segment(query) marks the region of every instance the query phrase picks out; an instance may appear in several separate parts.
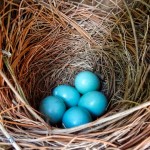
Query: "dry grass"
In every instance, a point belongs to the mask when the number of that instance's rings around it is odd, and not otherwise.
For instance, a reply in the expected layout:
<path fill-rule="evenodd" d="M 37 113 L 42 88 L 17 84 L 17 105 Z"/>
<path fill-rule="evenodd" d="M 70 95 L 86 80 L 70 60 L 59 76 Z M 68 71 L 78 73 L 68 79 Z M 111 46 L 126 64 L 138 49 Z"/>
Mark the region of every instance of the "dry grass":
<path fill-rule="evenodd" d="M 107 4 L 104 2 L 90 1 L 86 2 L 66 1 L 55 0 L 51 1 L 22 0 L 21 2 L 9 0 L 4 0 L 0 5 L 0 100 L 1 98 L 0 113 L 1 118 L 0 129 L 0 145 L 9 149 L 13 145 L 17 150 L 22 149 L 89 149 L 95 148 L 98 149 L 132 149 L 136 150 L 149 148 L 150 125 L 150 82 L 149 78 L 150 70 L 150 35 L 149 30 L 150 20 L 149 16 L 150 12 L 150 0 L 135 0 L 129 3 L 123 0 L 116 4 L 111 1 Z M 49 95 L 52 88 L 59 84 L 66 83 L 73 84 L 74 75 L 82 70 L 90 70 L 99 75 L 103 83 L 103 91 L 107 96 L 110 101 L 108 111 L 105 115 L 93 122 L 82 126 L 70 129 L 62 129 L 50 126 L 44 122 L 37 110 L 41 99 L 47 95 Z"/>

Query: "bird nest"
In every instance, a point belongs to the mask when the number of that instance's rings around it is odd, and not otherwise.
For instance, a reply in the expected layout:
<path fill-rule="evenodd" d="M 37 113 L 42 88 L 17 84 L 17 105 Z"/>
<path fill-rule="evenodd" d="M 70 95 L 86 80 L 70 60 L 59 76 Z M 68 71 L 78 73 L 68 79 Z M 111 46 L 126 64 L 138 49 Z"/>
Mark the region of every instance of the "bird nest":
<path fill-rule="evenodd" d="M 119 2 L 106 0 L 106 1 L 80 1 L 42 0 L 38 1 L 34 0 L 24 0 L 20 1 L 16 0 L 3 0 L 0 5 L 0 95 L 1 103 L 0 108 L 1 110 L 0 115 L 1 119 L 0 126 L 0 144 L 1 149 L 11 149 L 13 146 L 16 150 L 23 149 L 81 149 L 112 149 L 116 150 L 121 149 L 127 149 L 142 150 L 150 148 L 150 80 L 148 76 L 150 73 L 150 35 L 149 30 L 150 20 L 149 16 L 150 10 L 150 4 L 149 0 L 144 1 L 140 0 L 128 1 L 122 0 Z M 102 90 L 107 96 L 109 100 L 109 106 L 105 115 L 90 123 L 77 127 L 69 129 L 64 129 L 54 126 L 50 126 L 42 119 L 42 115 L 38 111 L 40 100 L 51 93 L 52 88 L 60 84 L 73 84 L 74 78 L 78 71 L 88 70 L 97 74 L 102 79 Z"/>

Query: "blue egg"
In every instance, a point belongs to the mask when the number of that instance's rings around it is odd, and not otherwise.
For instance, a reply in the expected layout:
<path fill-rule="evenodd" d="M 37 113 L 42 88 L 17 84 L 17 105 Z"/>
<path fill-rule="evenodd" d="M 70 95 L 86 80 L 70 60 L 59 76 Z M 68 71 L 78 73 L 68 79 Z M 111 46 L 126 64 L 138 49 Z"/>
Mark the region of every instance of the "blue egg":
<path fill-rule="evenodd" d="M 61 86 L 56 86 L 58 87 L 54 88 L 53 93 L 54 96 L 57 96 L 63 99 L 67 107 L 72 107 L 77 105 L 80 98 L 80 94 L 79 93 L 74 87 L 67 85 L 59 85 Z"/>
<path fill-rule="evenodd" d="M 101 92 L 96 91 L 92 91 L 92 92 L 87 93 L 82 96 L 79 101 L 78 106 L 85 108 L 90 112 L 93 117 L 97 117 L 103 114 L 106 110 L 108 103 L 107 99 L 103 93 Z"/>
<path fill-rule="evenodd" d="M 80 107 L 74 106 L 76 107 L 73 107 L 67 110 L 64 115 L 62 121 L 62 122 L 64 126 L 64 127 L 69 128 L 75 127 L 88 123 L 92 121 L 92 118 L 90 114 L 86 109 Z"/>
<path fill-rule="evenodd" d="M 81 72 L 78 74 L 77 75 L 75 78 L 75 86 L 78 91 L 82 94 L 84 94 L 88 92 L 98 90 L 100 87 L 100 81 L 98 77 L 98 76 L 93 73 L 89 71 L 84 71 L 82 72 Z"/>
<path fill-rule="evenodd" d="M 46 118 L 48 118 L 52 124 L 58 123 L 62 121 L 63 114 L 65 113 L 66 109 L 66 108 L 65 104 L 63 100 L 57 97 L 53 96 L 49 96 L 45 98 L 41 101 L 40 108 L 40 112 L 44 114 Z"/>

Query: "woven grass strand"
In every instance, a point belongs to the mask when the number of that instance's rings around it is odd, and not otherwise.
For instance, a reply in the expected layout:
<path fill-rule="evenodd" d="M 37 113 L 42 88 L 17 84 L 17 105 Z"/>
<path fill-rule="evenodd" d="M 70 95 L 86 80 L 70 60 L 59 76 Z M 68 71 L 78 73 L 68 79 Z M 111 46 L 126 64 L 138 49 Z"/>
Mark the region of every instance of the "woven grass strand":
<path fill-rule="evenodd" d="M 4 127 L 0 122 L 0 128 L 2 132 L 7 138 L 12 145 L 16 150 L 21 150 L 20 146 L 16 143 L 13 139 L 5 129 Z"/>
<path fill-rule="evenodd" d="M 26 104 L 22 97 L 21 97 L 12 85 L 7 78 L 4 73 L 0 70 L 0 74 L 2 78 L 3 76 L 3 78 L 13 92 L 16 96 L 18 100 L 19 99 L 21 102 L 22 103 L 23 103 L 31 114 L 37 119 L 42 122 L 43 122 L 43 118 L 42 120 L 41 117 L 38 116 L 32 109 L 28 104 Z"/>

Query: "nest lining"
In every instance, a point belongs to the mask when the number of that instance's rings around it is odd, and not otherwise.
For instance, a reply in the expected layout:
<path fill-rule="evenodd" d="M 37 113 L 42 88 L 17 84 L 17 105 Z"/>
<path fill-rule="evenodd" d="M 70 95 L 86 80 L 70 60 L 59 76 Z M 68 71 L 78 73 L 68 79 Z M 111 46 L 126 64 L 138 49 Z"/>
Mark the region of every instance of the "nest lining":
<path fill-rule="evenodd" d="M 26 149 L 52 149 L 62 149 L 96 148 L 100 149 L 104 148 L 125 149 L 131 147 L 143 147 L 148 140 L 149 130 L 149 109 L 144 107 L 149 106 L 148 100 L 150 96 L 149 92 L 150 82 L 148 78 L 149 70 L 149 50 L 148 43 L 150 43 L 149 29 L 149 2 L 138 1 L 127 5 L 126 3 L 114 13 L 112 10 L 107 11 L 101 7 L 91 6 L 84 4 L 77 5 L 70 2 L 62 2 L 50 3 L 45 1 L 35 2 L 28 0 L 20 3 L 14 2 L 4 2 L 4 6 L 1 12 L 1 18 L 2 44 L 3 54 L 1 78 L 1 86 L 0 95 L 2 100 L 1 105 L 1 111 L 2 124 L 8 133 L 12 136 L 19 147 Z M 103 82 L 103 92 L 106 94 L 110 101 L 108 112 L 104 116 L 89 124 L 73 129 L 60 129 L 47 125 L 38 115 L 40 114 L 34 109 L 38 109 L 39 103 L 42 98 L 50 94 L 51 89 L 57 85 L 67 83 L 73 85 L 74 76 L 81 70 L 90 70 L 99 75 Z M 1 144 L 5 145 L 9 144 L 4 132 L 0 132 L 1 136 Z M 4 52 L 4 51 L 12 53 L 10 59 Z M 29 102 L 33 109 L 25 104 Z M 25 101 L 26 103 L 20 102 L 20 99 Z M 14 91 L 20 94 L 18 97 Z M 37 112 L 36 116 L 32 111 Z M 13 84 L 12 88 L 9 83 Z"/>

